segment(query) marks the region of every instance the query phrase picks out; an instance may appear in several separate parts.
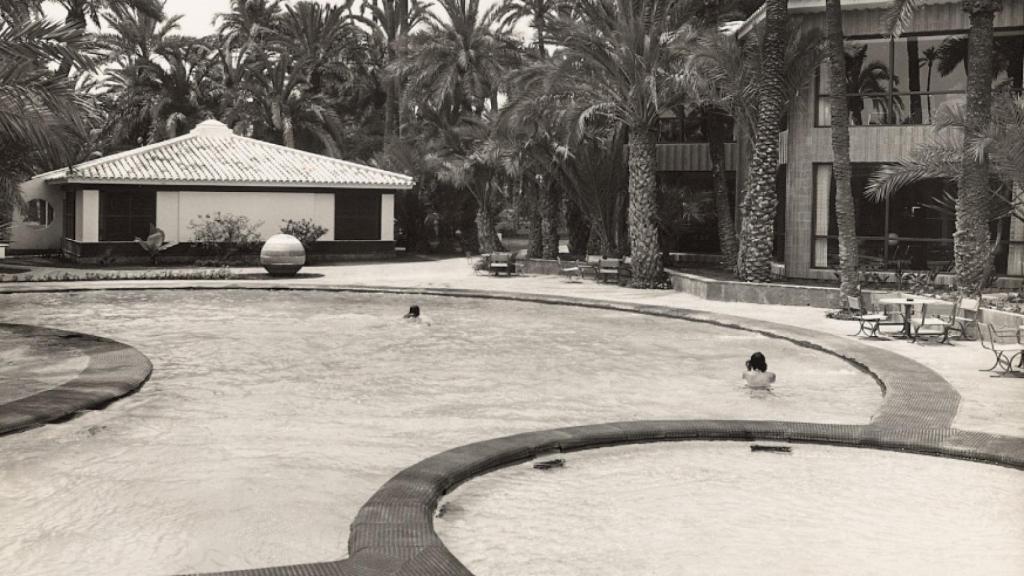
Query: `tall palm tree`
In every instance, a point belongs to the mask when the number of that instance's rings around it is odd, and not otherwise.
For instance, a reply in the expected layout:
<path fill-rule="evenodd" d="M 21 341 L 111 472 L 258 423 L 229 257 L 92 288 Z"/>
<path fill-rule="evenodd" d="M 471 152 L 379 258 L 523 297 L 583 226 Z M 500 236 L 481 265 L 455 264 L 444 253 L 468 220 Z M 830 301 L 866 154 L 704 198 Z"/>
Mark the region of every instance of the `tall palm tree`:
<path fill-rule="evenodd" d="M 140 12 L 158 20 L 162 18 L 162 2 L 158 0 L 56 0 L 66 11 L 65 24 L 84 32 L 90 20 L 95 26 L 100 26 L 101 16 L 107 11 L 118 13 L 125 11 L 133 11 Z M 60 63 L 57 74 L 65 76 L 70 74 L 75 61 L 69 58 L 63 58 Z"/>
<path fill-rule="evenodd" d="M 528 20 L 530 26 L 534 32 L 534 42 L 539 58 L 544 59 L 548 57 L 548 44 L 549 38 L 548 29 L 552 20 L 558 15 L 565 12 L 569 7 L 567 0 L 503 0 L 498 9 L 496 15 L 497 21 L 507 29 L 513 28 L 519 21 Z"/>
<path fill-rule="evenodd" d="M 787 0 L 767 0 L 764 34 L 761 44 L 761 86 L 759 90 L 757 129 L 752 157 L 747 172 L 749 181 L 741 202 L 741 226 L 738 276 L 744 281 L 765 282 L 770 281 L 770 265 L 773 243 L 774 222 L 778 201 L 775 190 L 779 151 L 778 144 L 785 93 L 784 59 L 786 42 L 785 38 L 788 13 Z"/>
<path fill-rule="evenodd" d="M 69 163 L 76 153 L 74 145 L 85 131 L 84 118 L 90 111 L 85 100 L 65 77 L 54 74 L 49 66 L 66 59 L 87 70 L 93 66 L 91 44 L 80 29 L 35 18 L 30 10 L 20 14 L 6 12 L 7 18 L 0 19 L 0 148 L 3 152 L 0 156 L 0 235 L 6 234 L 13 209 L 22 203 L 18 187 L 20 183 L 38 171 Z"/>
<path fill-rule="evenodd" d="M 840 0 L 826 0 L 826 28 L 830 81 L 831 140 L 833 155 L 833 176 L 836 183 L 836 193 L 835 208 L 839 239 L 840 279 L 840 302 L 847 302 L 850 296 L 859 296 L 859 288 L 857 284 L 858 250 L 854 202 L 851 183 L 850 143 L 846 88 L 846 54 L 844 42 L 842 6 Z"/>
<path fill-rule="evenodd" d="M 371 27 L 371 32 L 378 42 L 385 47 L 386 64 L 395 63 L 404 49 L 404 44 L 411 30 L 425 18 L 428 4 L 413 0 L 373 0 L 362 5 L 363 16 L 360 18 Z M 401 125 L 402 77 L 392 73 L 386 80 L 385 133 L 394 136 L 399 135 Z"/>
<path fill-rule="evenodd" d="M 407 76 L 410 96 L 446 112 L 454 119 L 465 113 L 479 115 L 489 106 L 492 111 L 497 112 L 497 96 L 506 71 L 516 66 L 521 59 L 517 43 L 510 37 L 496 30 L 494 9 L 481 14 L 479 0 L 440 0 L 441 16 L 431 12 L 425 15 L 425 29 L 409 36 L 409 52 L 399 64 L 397 73 Z"/>
<path fill-rule="evenodd" d="M 962 158 L 956 214 L 956 231 L 954 235 L 954 251 L 958 290 L 965 294 L 979 294 L 992 267 L 988 219 L 990 200 L 989 185 L 989 161 L 986 155 L 976 157 L 965 153 Z M 963 132 L 964 148 L 968 148 L 970 140 L 987 129 L 991 120 L 992 85 L 993 73 L 994 15 L 1002 9 L 1003 0 L 962 0 L 961 8 L 970 16 L 970 28 L 968 36 L 967 78 L 965 120 Z M 888 22 L 891 33 L 898 36 L 910 22 L 913 12 L 920 4 L 921 0 L 894 0 L 890 8 Z"/>
<path fill-rule="evenodd" d="M 593 119 L 603 118 L 629 129 L 629 236 L 633 266 L 633 286 L 650 289 L 659 283 L 662 269 L 657 220 L 655 135 L 660 111 L 683 104 L 684 90 L 678 83 L 670 81 L 671 74 L 683 65 L 682 48 L 693 42 L 693 33 L 688 28 L 673 32 L 665 28 L 668 13 L 677 0 L 587 0 L 577 4 L 574 18 L 562 17 L 552 23 L 552 39 L 563 48 L 557 58 L 526 70 L 519 76 L 523 99 L 548 94 L 566 103 L 570 118 L 583 127 Z"/>

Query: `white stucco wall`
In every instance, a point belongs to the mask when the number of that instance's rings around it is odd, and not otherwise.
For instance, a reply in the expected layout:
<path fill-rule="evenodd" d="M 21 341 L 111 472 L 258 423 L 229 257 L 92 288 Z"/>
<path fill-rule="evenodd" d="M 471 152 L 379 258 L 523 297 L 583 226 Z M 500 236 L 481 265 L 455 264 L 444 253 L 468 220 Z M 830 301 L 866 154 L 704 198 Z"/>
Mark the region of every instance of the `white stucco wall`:
<path fill-rule="evenodd" d="M 13 216 L 14 225 L 11 231 L 10 237 L 11 241 L 10 250 L 59 250 L 63 234 L 64 210 L 64 203 L 63 194 L 58 188 L 47 185 L 40 176 L 19 185 L 24 200 L 28 202 L 34 199 L 43 199 L 53 207 L 53 218 L 49 225 L 44 226 L 34 223 L 24 222 L 25 215 L 16 209 Z"/>
<path fill-rule="evenodd" d="M 394 241 L 394 205 L 395 195 L 385 193 L 381 195 L 381 234 L 380 239 L 384 241 Z"/>
<path fill-rule="evenodd" d="M 310 219 L 330 230 L 321 240 L 333 239 L 334 201 L 331 193 L 269 192 L 228 192 L 183 191 L 157 193 L 157 223 L 164 231 L 169 241 L 189 241 L 194 238 L 189 225 L 190 221 L 199 221 L 202 216 L 220 214 L 246 215 L 252 224 L 258 224 L 257 229 L 263 239 L 279 233 L 284 220 Z M 177 207 L 177 217 L 172 216 L 175 203 Z M 177 202 L 172 198 L 177 194 Z M 162 207 L 166 214 L 161 212 Z"/>

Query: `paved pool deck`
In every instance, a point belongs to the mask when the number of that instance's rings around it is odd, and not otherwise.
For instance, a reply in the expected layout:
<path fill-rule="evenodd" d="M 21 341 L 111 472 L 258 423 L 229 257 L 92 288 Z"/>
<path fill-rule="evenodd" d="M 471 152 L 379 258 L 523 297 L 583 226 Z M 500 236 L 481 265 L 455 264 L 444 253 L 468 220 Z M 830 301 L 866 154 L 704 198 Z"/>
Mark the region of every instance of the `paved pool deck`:
<path fill-rule="evenodd" d="M 673 291 L 642 291 L 590 282 L 574 283 L 550 276 L 494 277 L 474 274 L 464 258 L 449 260 L 307 267 L 308 277 L 287 279 L 206 281 L 108 281 L 0 284 L 0 311 L 18 298 L 4 299 L 3 293 L 46 291 L 221 288 L 256 289 L 390 291 L 469 297 L 482 297 L 617 310 L 735 327 L 785 339 L 844 358 L 871 373 L 886 390 L 882 406 L 869 425 L 818 424 L 798 422 L 726 420 L 676 420 L 619 422 L 531 432 L 452 448 L 405 469 L 381 487 L 354 518 L 345 559 L 332 562 L 229 572 L 238 575 L 384 575 L 471 574 L 445 547 L 433 531 L 432 518 L 439 498 L 462 482 L 487 471 L 547 454 L 629 443 L 696 439 L 743 440 L 762 439 L 908 451 L 977 460 L 1024 469 L 1024 382 L 1014 377 L 993 377 L 979 369 L 991 366 L 991 354 L 974 342 L 913 344 L 900 340 L 876 340 L 852 337 L 853 323 L 826 319 L 820 308 L 711 302 Z M 240 269 L 238 273 L 257 275 L 259 269 Z M 779 386 L 785 385 L 785 374 L 779 374 Z"/>

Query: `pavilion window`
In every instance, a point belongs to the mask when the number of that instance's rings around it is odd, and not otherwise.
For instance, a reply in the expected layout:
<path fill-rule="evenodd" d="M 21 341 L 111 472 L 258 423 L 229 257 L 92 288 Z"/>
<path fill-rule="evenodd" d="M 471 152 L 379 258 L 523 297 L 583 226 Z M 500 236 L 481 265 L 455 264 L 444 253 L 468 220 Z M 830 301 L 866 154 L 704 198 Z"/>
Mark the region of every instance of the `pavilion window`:
<path fill-rule="evenodd" d="M 118 191 L 100 190 L 99 197 L 99 241 L 131 241 L 135 238 L 147 238 L 151 226 L 156 224 L 156 193 L 152 191 Z"/>
<path fill-rule="evenodd" d="M 381 193 L 374 190 L 347 190 L 335 194 L 335 240 L 381 240 Z"/>
<path fill-rule="evenodd" d="M 967 31 L 944 35 L 908 34 L 894 40 L 874 37 L 848 39 L 846 44 L 848 77 L 846 91 L 851 125 L 911 125 L 930 124 L 940 109 L 965 102 L 966 79 Z M 1013 91 L 1019 94 L 1024 86 L 1024 30 L 1004 30 L 995 31 L 994 72 L 993 88 Z M 826 61 L 820 68 L 816 84 L 816 125 L 823 128 L 830 125 L 830 84 Z"/>

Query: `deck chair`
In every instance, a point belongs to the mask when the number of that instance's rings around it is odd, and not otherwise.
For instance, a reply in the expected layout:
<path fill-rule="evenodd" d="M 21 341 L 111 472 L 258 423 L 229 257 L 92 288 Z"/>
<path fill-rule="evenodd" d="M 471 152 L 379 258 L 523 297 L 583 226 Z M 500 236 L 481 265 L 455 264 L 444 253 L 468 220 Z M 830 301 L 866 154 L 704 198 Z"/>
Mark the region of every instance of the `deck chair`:
<path fill-rule="evenodd" d="M 565 277 L 568 281 L 581 282 L 583 279 L 583 268 L 578 260 L 566 258 L 559 254 L 557 261 L 559 266 L 559 277 Z"/>
<path fill-rule="evenodd" d="M 977 322 L 979 341 L 983 348 L 992 352 L 995 357 L 995 362 L 992 367 L 983 371 L 993 371 L 998 367 L 1002 369 L 1004 374 L 1011 371 L 1014 363 L 1024 351 L 1024 347 L 1019 340 L 1019 333 L 1017 328 L 1007 329 L 998 329 L 987 323 Z"/>
<path fill-rule="evenodd" d="M 495 252 L 491 254 L 488 268 L 490 272 L 496 275 L 499 275 L 503 272 L 510 276 L 511 276 L 514 270 L 514 262 L 512 254 L 508 252 Z"/>
<path fill-rule="evenodd" d="M 616 258 L 602 258 L 599 262 L 597 270 L 597 279 L 603 283 L 610 279 L 611 279 L 617 283 L 618 282 L 621 263 L 621 260 Z"/>
<path fill-rule="evenodd" d="M 910 339 L 912 343 L 917 341 L 921 336 L 941 336 L 940 343 L 948 343 L 949 333 L 953 328 L 957 311 L 959 305 L 959 301 L 954 303 L 952 312 L 948 316 L 938 315 L 929 316 L 927 312 L 928 305 L 922 306 L 922 313 L 919 319 L 911 322 L 911 330 Z"/>
<path fill-rule="evenodd" d="M 882 313 L 869 313 L 862 304 L 860 299 L 855 296 L 848 296 L 848 307 L 853 319 L 859 321 L 859 330 L 853 336 L 867 335 L 869 337 L 877 337 L 879 328 L 880 322 L 887 319 L 887 315 Z"/>
<path fill-rule="evenodd" d="M 585 256 L 585 261 L 580 263 L 584 275 L 591 274 L 597 281 L 597 271 L 603 257 L 600 255 L 595 255 L 589 254 Z"/>

